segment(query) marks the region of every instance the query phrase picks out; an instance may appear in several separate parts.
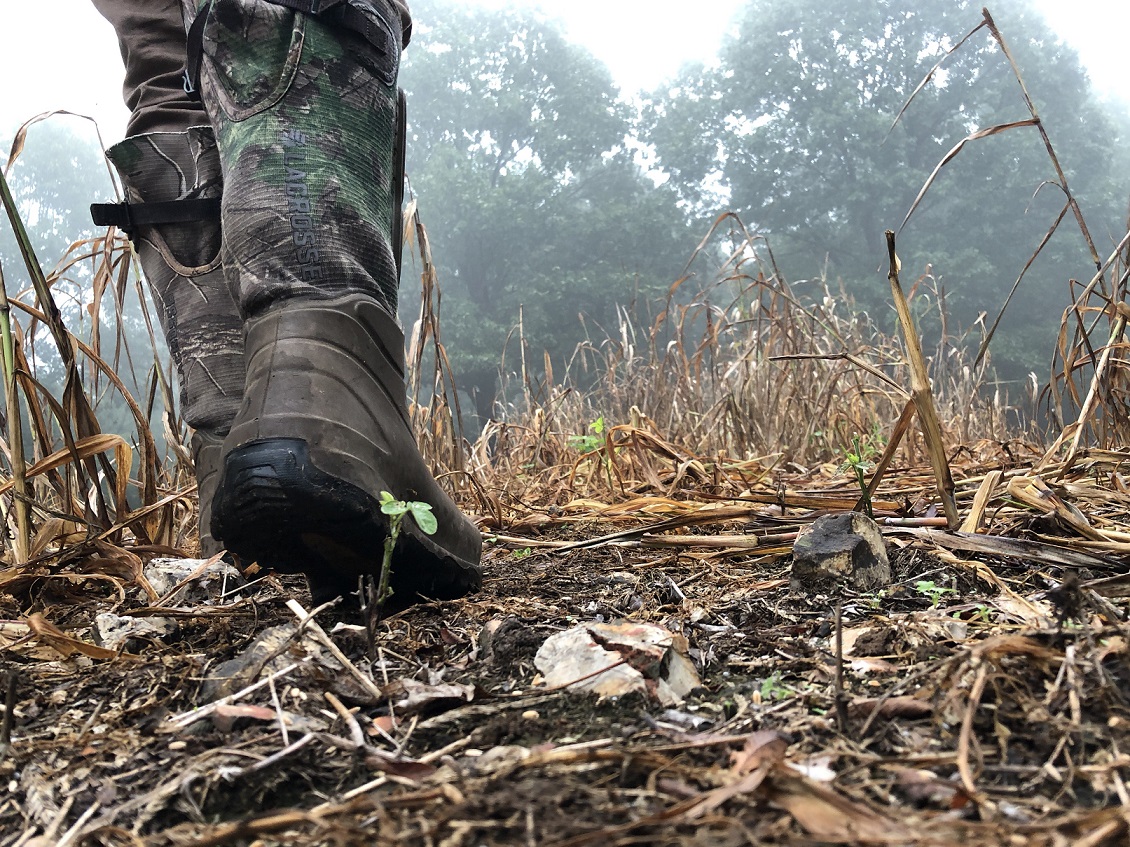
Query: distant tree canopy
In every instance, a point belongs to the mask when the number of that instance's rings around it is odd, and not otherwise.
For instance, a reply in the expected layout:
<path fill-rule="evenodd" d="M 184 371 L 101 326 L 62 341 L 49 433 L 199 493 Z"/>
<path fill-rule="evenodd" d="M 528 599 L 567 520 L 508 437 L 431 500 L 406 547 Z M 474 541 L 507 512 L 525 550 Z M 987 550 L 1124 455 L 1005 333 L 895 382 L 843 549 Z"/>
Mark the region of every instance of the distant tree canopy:
<path fill-rule="evenodd" d="M 769 235 L 785 273 L 794 277 L 827 276 L 844 281 L 862 303 L 879 307 L 885 295 L 883 231 L 897 229 L 929 174 L 949 150 L 973 131 L 1030 117 L 1013 73 L 986 28 L 950 56 L 891 130 L 897 114 L 930 69 L 982 19 L 979 0 L 853 0 L 832 4 L 819 0 L 750 0 L 737 20 L 737 33 L 722 46 L 717 67 L 692 66 L 652 98 L 644 129 L 675 189 L 688 205 L 707 215 L 726 202 L 752 227 Z M 911 280 L 930 265 L 946 291 L 950 313 L 967 327 L 984 311 L 994 316 L 1010 286 L 1065 202 L 1050 159 L 1035 129 L 1028 127 L 971 142 L 942 172 L 899 240 L 903 267 Z M 1102 252 L 1122 222 L 1127 196 L 1124 161 L 1115 125 L 1096 103 L 1077 57 L 1023 3 L 1005 0 L 992 5 Z M 1078 228 L 1070 216 L 1010 310 L 1012 333 L 994 343 L 995 363 L 1016 376 L 1045 367 L 1070 276 L 1089 278 L 1094 268 Z"/>
<path fill-rule="evenodd" d="M 409 94 L 410 134 L 408 170 L 442 277 L 444 337 L 457 369 L 472 378 L 488 408 L 503 343 L 523 310 L 525 335 L 536 355 L 545 349 L 560 363 L 584 337 L 580 314 L 596 324 L 615 324 L 615 306 L 654 297 L 671 284 L 694 243 L 672 187 L 661 187 L 633 161 L 633 111 L 620 99 L 608 71 L 583 49 L 569 43 L 557 28 L 521 11 L 488 12 L 420 0 L 412 5 L 418 25 L 400 79 Z"/>
<path fill-rule="evenodd" d="M 62 257 L 72 243 L 94 234 L 95 228 L 90 218 L 89 207 L 91 202 L 106 195 L 112 189 L 109 174 L 93 133 L 76 132 L 73 121 L 55 118 L 29 128 L 24 148 L 8 175 L 9 185 L 28 227 L 38 257 L 48 270 Z M 0 213 L 0 256 L 3 260 L 5 273 L 12 281 L 24 279 L 25 273 L 13 233 L 6 216 Z M 0 139 L 4 144 L 1 164 L 7 161 L 11 137 L 4 135 Z"/>

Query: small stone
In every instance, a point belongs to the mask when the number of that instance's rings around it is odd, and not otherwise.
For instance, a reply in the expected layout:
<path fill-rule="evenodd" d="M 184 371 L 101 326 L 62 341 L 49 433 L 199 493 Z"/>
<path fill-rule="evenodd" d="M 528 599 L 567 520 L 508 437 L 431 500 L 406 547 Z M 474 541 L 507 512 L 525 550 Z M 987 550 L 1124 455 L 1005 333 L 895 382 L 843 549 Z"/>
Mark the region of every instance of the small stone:
<path fill-rule="evenodd" d="M 528 710 L 522 713 L 521 717 L 525 720 L 535 721 L 540 719 L 540 713 L 535 710 Z"/>
<path fill-rule="evenodd" d="M 136 617 L 120 616 L 110 613 L 101 613 L 96 618 L 93 633 L 95 641 L 106 649 L 117 650 L 135 638 L 148 641 L 157 640 L 171 635 L 176 630 L 176 622 L 170 618 L 158 617 Z"/>
<path fill-rule="evenodd" d="M 855 512 L 821 517 L 800 532 L 793 549 L 792 589 L 811 592 L 826 590 L 845 583 L 857 591 L 872 591 L 890 584 L 892 577 L 884 540 L 877 524 L 865 515 Z"/>
<path fill-rule="evenodd" d="M 534 662 L 550 688 L 563 687 L 593 692 L 602 697 L 618 697 L 633 692 L 643 693 L 668 706 L 680 705 L 688 693 L 701 684 L 693 663 L 688 657 L 688 643 L 684 637 L 656 625 L 628 622 L 615 624 L 589 623 L 550 636 L 538 650 Z"/>

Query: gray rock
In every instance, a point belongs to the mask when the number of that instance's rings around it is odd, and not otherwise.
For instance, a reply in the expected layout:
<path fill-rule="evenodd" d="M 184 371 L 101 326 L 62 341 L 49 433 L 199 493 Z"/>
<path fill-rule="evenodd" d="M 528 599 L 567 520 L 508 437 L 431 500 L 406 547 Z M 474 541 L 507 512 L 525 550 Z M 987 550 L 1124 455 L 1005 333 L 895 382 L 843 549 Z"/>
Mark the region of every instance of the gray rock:
<path fill-rule="evenodd" d="M 891 568 L 884 541 L 878 526 L 873 520 L 860 513 L 851 512 L 842 514 L 821 517 L 800 532 L 793 549 L 792 589 L 800 591 L 822 591 L 845 585 L 860 591 L 870 591 L 889 585 L 892 579 Z"/>
<path fill-rule="evenodd" d="M 176 622 L 170 618 L 158 617 L 136 617 L 120 616 L 110 613 L 101 613 L 96 618 L 93 633 L 96 641 L 101 646 L 111 650 L 117 650 L 125 644 L 128 651 L 132 646 L 132 640 L 158 640 L 172 634 L 176 628 Z"/>
<path fill-rule="evenodd" d="M 635 692 L 644 693 L 666 706 L 680 705 L 689 692 L 701 684 L 693 664 L 687 655 L 688 643 L 684 637 L 656 625 L 633 622 L 616 623 L 587 623 L 550 636 L 537 652 L 534 662 L 549 688 L 563 687 L 594 692 L 602 697 L 613 697 Z"/>

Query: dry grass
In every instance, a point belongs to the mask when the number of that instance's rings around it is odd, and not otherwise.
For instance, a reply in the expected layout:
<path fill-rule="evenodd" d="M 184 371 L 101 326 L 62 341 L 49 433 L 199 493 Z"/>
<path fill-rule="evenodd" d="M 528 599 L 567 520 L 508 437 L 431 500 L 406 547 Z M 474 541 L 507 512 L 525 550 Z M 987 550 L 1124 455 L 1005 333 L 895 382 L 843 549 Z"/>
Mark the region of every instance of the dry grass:
<path fill-rule="evenodd" d="M 535 379 L 524 366 L 532 357 L 521 337 L 521 368 L 504 374 L 503 396 L 512 398 L 501 420 L 490 422 L 473 450 L 475 475 L 503 499 L 560 506 L 574 497 L 617 499 L 640 494 L 623 486 L 622 479 L 649 479 L 646 468 L 620 472 L 624 462 L 647 465 L 646 452 L 683 463 L 689 486 L 733 473 L 747 481 L 843 461 L 857 439 L 880 454 L 911 397 L 911 376 L 900 338 L 880 330 L 843 290 L 833 291 L 825 280 L 793 285 L 777 270 L 767 241 L 749 233 L 735 217 L 720 216 L 688 267 L 696 271 L 672 286 L 668 300 L 651 325 L 641 329 L 625 311 L 617 331 L 578 346 L 566 373 L 555 377 L 548 361 Z M 961 339 L 943 336 L 929 353 L 934 395 L 952 449 L 987 437 L 1003 441 L 1019 435 L 1020 412 L 987 388 L 987 362 L 974 370 Z M 902 441 L 893 457 L 903 467 L 918 465 L 925 453 L 921 436 Z M 911 303 L 931 281 L 923 277 L 912 288 Z M 682 296 L 694 281 L 702 287 L 694 296 Z"/>

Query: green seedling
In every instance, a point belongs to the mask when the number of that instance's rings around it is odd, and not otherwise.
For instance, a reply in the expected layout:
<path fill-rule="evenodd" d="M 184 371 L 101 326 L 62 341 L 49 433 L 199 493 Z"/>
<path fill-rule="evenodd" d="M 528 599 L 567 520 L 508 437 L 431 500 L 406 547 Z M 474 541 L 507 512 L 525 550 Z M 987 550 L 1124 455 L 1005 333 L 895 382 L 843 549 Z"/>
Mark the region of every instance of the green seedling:
<path fill-rule="evenodd" d="M 867 482 L 866 475 L 875 468 L 874 458 L 879 453 L 873 443 L 878 436 L 873 434 L 862 439 L 858 435 L 853 438 L 853 444 L 851 449 L 844 449 L 844 461 L 840 468 L 841 472 L 851 471 L 854 475 L 860 490 L 865 512 L 869 518 L 873 518 L 873 508 Z"/>
<path fill-rule="evenodd" d="M 979 604 L 971 613 L 970 620 L 989 625 L 992 621 L 992 610 L 987 606 L 983 604 Z M 964 619 L 961 610 L 953 613 L 951 617 L 957 620 Z"/>
<path fill-rule="evenodd" d="M 915 585 L 915 590 L 930 600 L 932 607 L 937 607 L 945 596 L 957 593 L 955 589 L 939 586 L 935 582 L 926 580 L 920 580 Z"/>
<path fill-rule="evenodd" d="M 384 543 L 383 556 L 376 605 L 378 615 L 385 602 L 392 594 L 390 583 L 393 552 L 401 531 L 404 519 L 410 514 L 422 532 L 428 535 L 434 534 L 438 528 L 438 523 L 430 504 L 417 501 L 407 501 L 397 500 L 389 491 L 381 491 L 381 512 L 389 516 L 389 532 Z"/>
<path fill-rule="evenodd" d="M 795 692 L 792 689 L 782 683 L 780 673 L 774 673 L 763 681 L 760 688 L 760 694 L 763 702 L 775 701 L 787 698 Z"/>
<path fill-rule="evenodd" d="M 521 559 L 528 557 L 532 553 L 532 549 L 529 547 L 525 547 L 527 548 L 517 549 L 512 551 L 512 555 L 514 558 Z"/>
<path fill-rule="evenodd" d="M 862 595 L 861 598 L 870 610 L 879 610 L 883 600 L 887 597 L 889 593 L 887 589 L 880 589 L 879 591 Z"/>
<path fill-rule="evenodd" d="M 591 423 L 588 428 L 593 434 L 569 436 L 568 443 L 570 447 L 582 453 L 594 452 L 604 446 L 605 442 L 604 434 L 605 424 L 603 415 Z"/>

